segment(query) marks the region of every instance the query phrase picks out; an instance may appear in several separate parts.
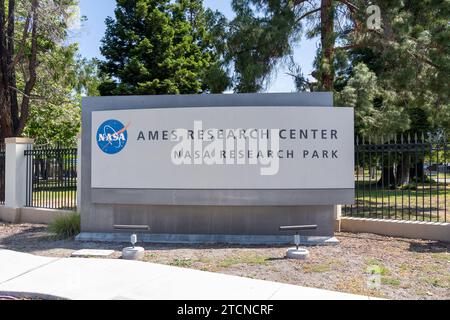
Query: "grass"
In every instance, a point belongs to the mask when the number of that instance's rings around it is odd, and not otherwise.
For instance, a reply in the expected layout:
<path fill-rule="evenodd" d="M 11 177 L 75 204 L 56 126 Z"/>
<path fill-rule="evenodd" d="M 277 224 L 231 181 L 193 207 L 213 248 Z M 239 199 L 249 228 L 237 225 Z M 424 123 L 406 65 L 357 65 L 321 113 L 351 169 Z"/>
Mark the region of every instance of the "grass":
<path fill-rule="evenodd" d="M 146 253 L 144 260 L 151 262 L 162 263 L 177 267 L 184 268 L 199 269 L 204 271 L 217 272 L 221 270 L 230 268 L 237 265 L 246 265 L 250 266 L 263 265 L 268 265 L 270 259 L 256 253 L 243 252 L 238 254 L 234 254 L 221 259 L 216 259 L 209 257 L 178 258 L 161 261 L 159 255 L 154 253 Z"/>
<path fill-rule="evenodd" d="M 390 270 L 382 264 L 382 262 L 377 259 L 376 259 L 371 258 L 366 260 L 366 266 L 367 264 L 366 272 L 370 274 L 378 274 L 382 276 L 385 276 L 390 274 Z"/>
<path fill-rule="evenodd" d="M 32 195 L 32 202 L 33 206 L 39 207 L 60 208 L 65 208 L 76 205 L 76 190 L 67 190 L 65 191 L 34 191 Z"/>
<path fill-rule="evenodd" d="M 436 178 L 437 176 L 437 179 L 450 179 L 450 173 L 444 173 L 440 172 L 436 177 L 436 175 L 432 175 L 432 177 Z"/>
<path fill-rule="evenodd" d="M 319 264 L 304 265 L 303 267 L 303 271 L 309 273 L 322 273 L 331 271 L 331 265 L 328 263 L 321 263 Z"/>
<path fill-rule="evenodd" d="M 371 275 L 379 275 L 380 277 L 380 281 L 382 285 L 394 286 L 398 286 L 402 285 L 400 279 L 390 276 L 391 272 L 380 260 L 372 258 L 370 258 L 366 260 L 366 262 L 367 267 L 365 271 Z M 408 269 L 406 265 L 401 265 L 399 268 L 400 270 L 405 271 Z"/>
<path fill-rule="evenodd" d="M 188 268 L 192 267 L 193 263 L 193 260 L 191 259 L 174 259 L 168 264 L 170 265 L 179 267 Z"/>
<path fill-rule="evenodd" d="M 342 261 L 338 260 L 331 259 L 321 263 L 317 263 L 309 262 L 303 265 L 302 268 L 304 272 L 309 273 L 323 273 L 333 271 L 334 268 L 342 265 L 343 263 Z"/>
<path fill-rule="evenodd" d="M 363 199 L 373 199 L 382 197 L 388 199 L 392 202 L 394 202 L 396 198 L 408 197 L 415 198 L 427 197 L 429 199 L 437 198 L 438 196 L 442 198 L 446 197 L 450 198 L 450 186 L 439 185 L 439 189 L 434 185 L 428 185 L 423 186 L 421 185 L 409 184 L 404 186 L 405 190 L 398 189 L 394 189 L 382 188 L 373 184 L 372 185 L 368 184 L 362 185 L 361 183 L 356 185 L 356 198 Z"/>
<path fill-rule="evenodd" d="M 437 277 L 426 277 L 422 280 L 426 283 L 434 287 L 441 288 L 450 288 L 450 278 L 446 279 L 439 278 Z"/>
<path fill-rule="evenodd" d="M 80 232 L 80 215 L 77 213 L 71 213 L 69 214 L 60 216 L 56 218 L 52 221 L 48 227 L 49 232 L 53 234 L 60 239 L 68 239 L 72 238 Z"/>
<path fill-rule="evenodd" d="M 224 268 L 228 268 L 232 266 L 240 264 L 257 265 L 265 265 L 268 263 L 268 259 L 266 257 L 262 256 L 252 253 L 243 253 L 239 255 L 235 255 L 224 259 L 218 264 L 219 267 Z"/>
<path fill-rule="evenodd" d="M 204 258 L 196 260 L 187 258 L 188 259 L 174 259 L 168 263 L 169 265 L 186 268 L 193 268 L 195 264 L 201 264 L 201 270 L 206 271 L 216 271 L 221 268 L 226 269 L 240 264 L 253 265 L 267 265 L 268 261 L 267 258 L 253 253 L 242 253 L 240 254 L 231 256 L 219 261 L 218 263 L 211 263 L 211 259 Z M 147 256 L 148 260 L 153 257 Z"/>
<path fill-rule="evenodd" d="M 154 253 L 145 253 L 145 257 L 144 255 L 146 261 L 149 260 L 153 260 L 158 258 L 158 256 Z"/>
<path fill-rule="evenodd" d="M 56 199 L 54 200 L 63 199 L 75 199 L 76 197 L 76 190 L 68 190 L 62 191 L 34 191 L 33 194 L 33 199 L 36 200 L 41 200 L 48 199 L 46 200 Z"/>
<path fill-rule="evenodd" d="M 442 252 L 444 253 L 433 253 L 432 256 L 434 259 L 439 260 L 444 260 L 442 261 L 450 262 L 450 253 L 446 252 Z"/>
<path fill-rule="evenodd" d="M 450 186 L 445 186 L 441 183 L 438 187 L 434 184 L 417 185 L 413 183 L 402 188 L 393 190 L 376 186 L 376 180 L 364 183 L 360 181 L 356 183 L 355 195 L 357 206 L 345 208 L 344 213 L 354 216 L 380 218 L 411 220 L 441 222 L 450 221 Z"/>
<path fill-rule="evenodd" d="M 381 283 L 385 285 L 395 286 L 399 286 L 401 283 L 401 281 L 399 279 L 391 277 L 382 277 L 381 279 Z"/>
<path fill-rule="evenodd" d="M 375 287 L 372 288 L 367 285 L 367 278 L 358 276 L 354 276 L 339 281 L 333 289 L 338 291 L 361 295 L 373 296 L 381 298 L 386 298 L 385 294 L 379 288 Z"/>

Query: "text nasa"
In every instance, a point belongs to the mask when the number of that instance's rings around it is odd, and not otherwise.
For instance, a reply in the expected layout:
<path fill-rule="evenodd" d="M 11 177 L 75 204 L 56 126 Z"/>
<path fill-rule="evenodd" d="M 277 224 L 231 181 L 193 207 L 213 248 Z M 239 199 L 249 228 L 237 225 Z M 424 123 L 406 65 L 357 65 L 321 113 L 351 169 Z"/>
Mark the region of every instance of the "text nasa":
<path fill-rule="evenodd" d="M 126 141 L 125 134 L 123 133 L 109 133 L 105 134 L 99 133 L 97 139 L 98 137 L 98 141 L 107 142 L 114 142 L 121 141 L 125 142 Z"/>

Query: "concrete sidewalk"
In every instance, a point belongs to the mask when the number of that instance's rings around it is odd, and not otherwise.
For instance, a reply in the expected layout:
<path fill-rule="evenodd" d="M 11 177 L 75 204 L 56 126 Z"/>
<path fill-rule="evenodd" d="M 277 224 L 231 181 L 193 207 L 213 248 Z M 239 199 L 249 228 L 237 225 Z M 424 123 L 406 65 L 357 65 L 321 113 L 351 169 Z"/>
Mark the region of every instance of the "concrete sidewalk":
<path fill-rule="evenodd" d="M 181 300 L 190 299 L 197 300 L 235 299 L 239 300 L 294 299 L 337 299 L 341 300 L 356 299 L 370 299 L 369 297 L 361 296 L 259 280 L 150 263 L 115 259 L 69 258 L 51 258 L 35 256 L 29 254 L 0 249 L 0 292 L 20 292 L 37 293 L 71 299 L 162 299 Z"/>

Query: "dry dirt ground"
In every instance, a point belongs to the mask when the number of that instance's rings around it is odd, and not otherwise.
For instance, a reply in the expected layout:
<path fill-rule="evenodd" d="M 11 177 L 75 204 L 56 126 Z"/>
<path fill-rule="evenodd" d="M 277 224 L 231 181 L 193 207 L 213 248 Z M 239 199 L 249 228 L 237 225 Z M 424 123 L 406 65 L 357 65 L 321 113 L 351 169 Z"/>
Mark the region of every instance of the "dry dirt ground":
<path fill-rule="evenodd" d="M 288 260 L 284 258 L 286 247 L 278 246 L 239 246 L 217 245 L 212 246 L 200 245 L 175 245 L 145 244 L 146 252 L 145 261 L 266 280 L 351 293 L 360 294 L 392 299 L 450 299 L 450 244 L 431 241 L 394 238 L 367 234 L 336 233 L 341 244 L 334 246 L 319 246 L 309 247 L 310 257 L 309 261 Z M 47 232 L 46 226 L 25 224 L 13 225 L 0 223 L 0 248 L 13 250 L 46 256 L 69 257 L 74 250 L 85 248 L 114 249 L 115 253 L 110 257 L 120 259 L 120 251 L 125 244 L 112 243 L 78 242 L 71 240 L 57 240 Z"/>

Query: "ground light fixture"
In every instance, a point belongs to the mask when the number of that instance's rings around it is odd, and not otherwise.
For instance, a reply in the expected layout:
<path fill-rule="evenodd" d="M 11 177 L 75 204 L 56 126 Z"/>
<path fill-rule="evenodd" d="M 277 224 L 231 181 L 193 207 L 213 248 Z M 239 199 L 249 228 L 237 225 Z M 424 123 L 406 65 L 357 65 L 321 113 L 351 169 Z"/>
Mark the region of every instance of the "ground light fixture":
<path fill-rule="evenodd" d="M 280 226 L 279 229 L 281 231 L 290 231 L 295 232 L 294 237 L 294 242 L 296 246 L 295 248 L 289 248 L 286 252 L 286 257 L 292 259 L 300 259 L 305 260 L 309 258 L 309 252 L 308 250 L 303 248 L 299 248 L 300 242 L 300 231 L 307 230 L 313 230 L 317 229 L 317 225 L 296 225 L 294 226 Z"/>
<path fill-rule="evenodd" d="M 125 247 L 122 251 L 122 259 L 129 260 L 140 260 L 143 258 L 145 249 L 142 247 L 137 247 L 134 245 L 138 242 L 137 233 L 132 233 L 130 236 L 131 247 Z M 114 225 L 114 230 L 121 230 L 133 232 L 142 231 L 147 231 L 150 229 L 148 225 Z"/>

